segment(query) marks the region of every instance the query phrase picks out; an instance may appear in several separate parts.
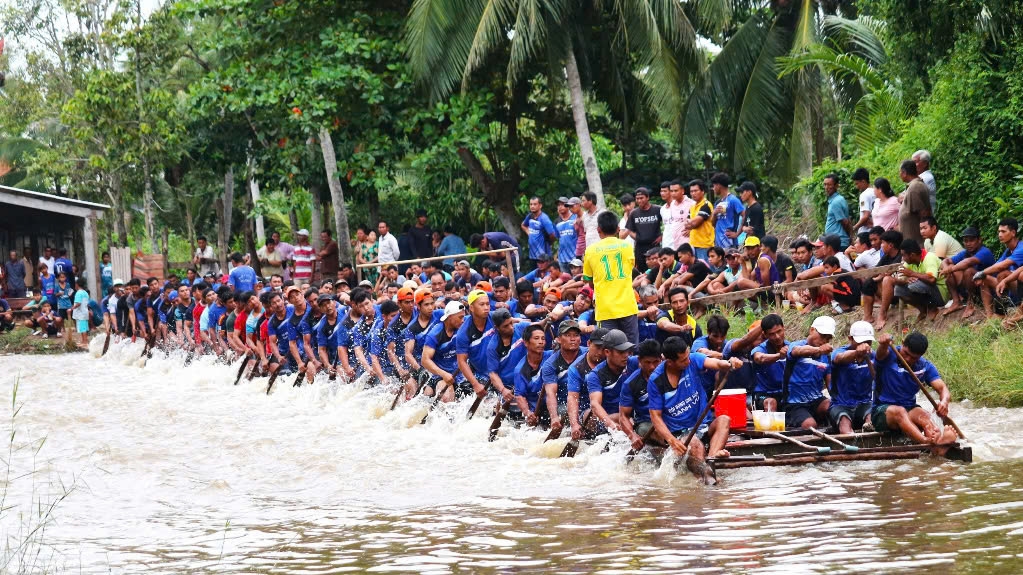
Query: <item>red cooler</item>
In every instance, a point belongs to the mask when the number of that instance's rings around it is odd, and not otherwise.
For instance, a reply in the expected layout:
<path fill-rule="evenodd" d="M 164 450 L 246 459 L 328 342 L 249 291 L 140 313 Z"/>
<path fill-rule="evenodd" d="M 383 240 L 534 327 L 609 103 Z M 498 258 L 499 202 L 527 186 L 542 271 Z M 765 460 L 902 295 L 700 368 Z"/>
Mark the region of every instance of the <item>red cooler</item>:
<path fill-rule="evenodd" d="M 714 405 L 715 416 L 727 415 L 730 419 L 730 429 L 745 429 L 747 424 L 746 409 L 746 392 L 742 389 L 725 389 L 720 392 L 717 398 Z"/>

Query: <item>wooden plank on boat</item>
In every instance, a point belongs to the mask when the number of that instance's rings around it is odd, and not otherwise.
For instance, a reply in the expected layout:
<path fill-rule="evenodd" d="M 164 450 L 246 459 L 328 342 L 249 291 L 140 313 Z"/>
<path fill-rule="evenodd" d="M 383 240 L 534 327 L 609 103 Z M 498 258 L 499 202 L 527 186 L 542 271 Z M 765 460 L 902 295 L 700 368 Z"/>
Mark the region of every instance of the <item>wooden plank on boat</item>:
<path fill-rule="evenodd" d="M 905 451 L 901 452 L 885 451 L 884 452 L 854 453 L 837 453 L 822 455 L 807 452 L 804 456 L 781 458 L 768 457 L 761 461 L 743 460 L 730 461 L 730 458 L 710 460 L 715 470 L 754 467 L 789 466 L 833 462 L 880 460 L 892 460 L 915 459 L 920 457 L 922 451 Z"/>

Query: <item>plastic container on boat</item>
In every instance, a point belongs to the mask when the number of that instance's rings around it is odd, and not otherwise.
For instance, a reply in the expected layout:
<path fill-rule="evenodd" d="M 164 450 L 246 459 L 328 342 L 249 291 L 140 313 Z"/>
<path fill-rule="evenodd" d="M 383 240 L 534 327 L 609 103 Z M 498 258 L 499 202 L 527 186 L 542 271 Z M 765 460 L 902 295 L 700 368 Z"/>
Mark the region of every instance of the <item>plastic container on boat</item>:
<path fill-rule="evenodd" d="M 742 389 L 724 389 L 719 394 L 715 401 L 714 408 L 715 416 L 727 415 L 730 419 L 730 429 L 745 429 L 747 424 L 746 409 L 746 392 Z"/>

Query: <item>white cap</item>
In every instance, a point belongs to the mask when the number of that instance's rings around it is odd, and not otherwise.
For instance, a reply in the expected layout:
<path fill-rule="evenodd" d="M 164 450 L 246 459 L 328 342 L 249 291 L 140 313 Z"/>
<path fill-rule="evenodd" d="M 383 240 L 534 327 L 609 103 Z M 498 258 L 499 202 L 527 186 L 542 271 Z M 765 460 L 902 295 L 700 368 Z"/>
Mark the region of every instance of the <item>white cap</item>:
<path fill-rule="evenodd" d="M 296 234 L 300 236 L 304 236 L 308 237 L 309 236 L 309 232 L 308 230 L 303 228 L 304 229 L 300 229 Z"/>
<path fill-rule="evenodd" d="M 829 335 L 834 336 L 836 327 L 835 320 L 829 316 L 820 316 L 815 319 L 811 325 L 811 328 L 815 329 L 820 335 Z"/>
<path fill-rule="evenodd" d="M 403 283 L 402 287 L 405 288 L 415 289 L 419 287 L 419 284 L 413 280 L 407 280 Z"/>
<path fill-rule="evenodd" d="M 124 285 L 124 281 L 121 279 L 115 279 L 114 278 L 112 286 L 122 285 L 123 286 Z"/>
<path fill-rule="evenodd" d="M 465 310 L 465 306 L 459 301 L 449 301 L 445 306 L 443 314 L 439 321 L 443 321 L 456 314 Z"/>
<path fill-rule="evenodd" d="M 857 343 L 861 343 L 875 340 L 873 327 L 870 322 L 862 321 L 858 321 L 853 323 L 850 327 L 849 336 Z"/>

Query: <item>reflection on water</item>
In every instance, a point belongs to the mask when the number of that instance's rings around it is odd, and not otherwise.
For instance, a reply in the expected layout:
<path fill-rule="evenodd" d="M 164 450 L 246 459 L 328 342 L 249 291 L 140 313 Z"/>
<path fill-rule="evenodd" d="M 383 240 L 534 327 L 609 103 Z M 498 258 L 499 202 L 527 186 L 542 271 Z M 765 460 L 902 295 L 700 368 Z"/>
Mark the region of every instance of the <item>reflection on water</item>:
<path fill-rule="evenodd" d="M 272 572 L 276 573 L 533 571 L 540 572 L 898 572 L 1015 573 L 1023 562 L 1023 440 L 1006 432 L 1023 422 L 1022 410 L 980 410 L 957 404 L 951 413 L 972 439 L 977 462 L 969 466 L 935 460 L 833 464 L 809 467 L 745 469 L 721 473 L 723 485 L 710 489 L 672 471 L 672 461 L 623 463 L 626 444 L 582 449 L 575 461 L 555 458 L 564 442 L 541 447 L 542 434 L 505 428 L 497 442 L 486 443 L 487 409 L 466 423 L 465 404 L 444 407 L 425 426 L 415 425 L 424 410 L 418 400 L 389 413 L 386 393 L 337 383 L 292 389 L 290 381 L 265 396 L 265 380 L 231 386 L 235 369 L 200 362 L 183 369 L 180 357 L 154 358 L 143 368 L 135 362 L 141 347 L 116 346 L 102 359 L 81 355 L 58 359 L 60 372 L 38 370 L 40 357 L 3 357 L 1 419 L 10 417 L 10 388 L 20 370 L 18 441 L 48 438 L 34 465 L 50 483 L 78 475 L 80 488 L 61 504 L 46 539 L 57 551 L 52 567 L 84 572 Z M 13 481 L 8 499 L 23 505 L 33 488 Z M 16 530 L 17 518 L 8 512 L 2 523 L 5 537 Z M 15 461 L 15 467 L 33 465 L 28 457 Z"/>

